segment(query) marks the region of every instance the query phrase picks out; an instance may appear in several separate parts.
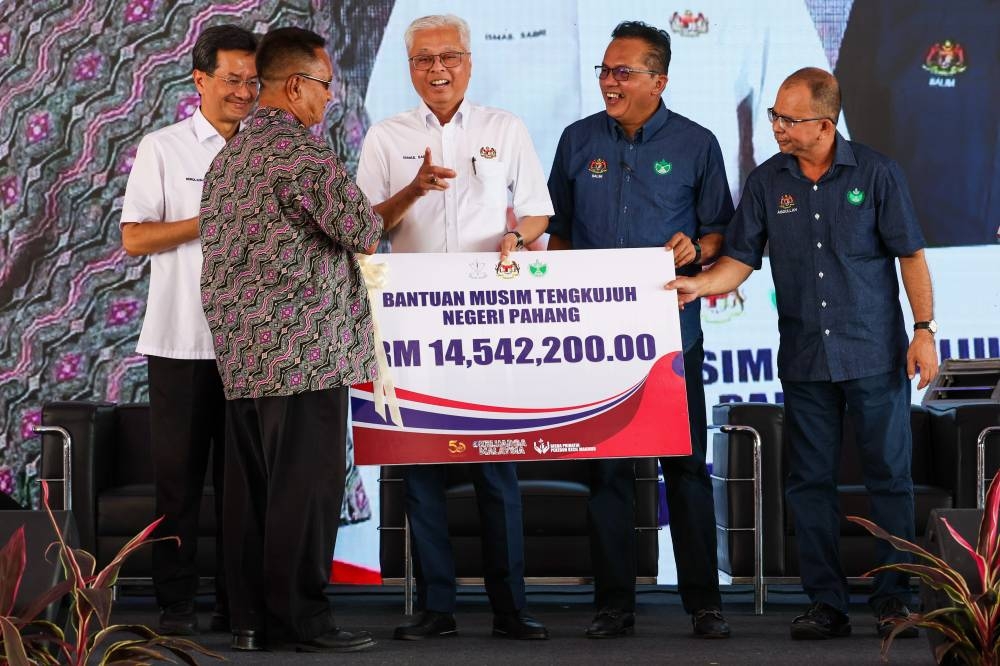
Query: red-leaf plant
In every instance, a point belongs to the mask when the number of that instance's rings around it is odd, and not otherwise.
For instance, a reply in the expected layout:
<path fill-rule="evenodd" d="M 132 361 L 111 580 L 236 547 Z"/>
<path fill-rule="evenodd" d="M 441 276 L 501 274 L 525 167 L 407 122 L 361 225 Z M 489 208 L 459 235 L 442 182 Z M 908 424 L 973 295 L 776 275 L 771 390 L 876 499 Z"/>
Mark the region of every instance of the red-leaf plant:
<path fill-rule="evenodd" d="M 989 489 L 976 547 L 968 543 L 945 519 L 941 519 L 950 534 L 970 555 L 977 567 L 978 581 L 971 587 L 962 574 L 946 562 L 907 540 L 893 536 L 869 520 L 850 515 L 847 519 L 862 526 L 876 537 L 886 540 L 896 549 L 914 554 L 927 563 L 896 563 L 877 567 L 865 575 L 873 575 L 882 571 L 895 571 L 918 577 L 930 588 L 943 592 L 951 602 L 949 606 L 912 614 L 906 619 L 899 619 L 882 644 L 882 659 L 886 660 L 892 642 L 899 633 L 911 626 L 917 626 L 938 631 L 946 638 L 936 649 L 934 656 L 939 665 L 946 659 L 969 664 L 994 665 L 1000 663 L 1000 560 L 1000 531 L 997 526 L 1000 507 L 1000 473 L 994 477 Z"/>
<path fill-rule="evenodd" d="M 93 660 L 97 664 L 172 662 L 175 657 L 189 664 L 197 664 L 192 652 L 218 659 L 222 657 L 187 639 L 160 636 L 144 625 L 110 625 L 114 586 L 124 560 L 139 547 L 162 539 L 150 538 L 163 517 L 153 522 L 128 542 L 105 568 L 97 573 L 95 557 L 84 550 L 71 548 L 67 543 L 49 506 L 49 490 L 46 482 L 42 481 L 43 505 L 58 539 L 48 547 L 57 550 L 65 578 L 30 603 L 19 616 L 12 615 L 26 565 L 26 546 L 23 526 L 14 533 L 0 552 L 0 661 L 14 666 L 27 666 L 33 664 L 58 664 L 60 656 L 71 666 L 85 666 Z M 68 639 L 60 626 L 38 617 L 49 604 L 68 594 L 72 630 Z"/>

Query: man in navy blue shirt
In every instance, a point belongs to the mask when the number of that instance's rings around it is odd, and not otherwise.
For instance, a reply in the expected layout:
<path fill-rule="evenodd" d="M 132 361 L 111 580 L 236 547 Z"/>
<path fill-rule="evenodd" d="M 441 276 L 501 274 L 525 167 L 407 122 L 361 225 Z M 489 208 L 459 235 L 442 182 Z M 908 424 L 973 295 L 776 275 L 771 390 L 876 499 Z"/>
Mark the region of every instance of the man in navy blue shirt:
<path fill-rule="evenodd" d="M 841 105 L 838 82 L 829 72 L 807 67 L 786 78 L 769 113 L 780 152 L 750 173 L 738 209 L 727 230 L 722 258 L 710 269 L 695 277 L 680 277 L 666 286 L 677 289 L 682 307 L 703 295 L 727 293 L 760 268 L 767 243 L 779 315 L 780 344 L 778 366 L 784 392 L 790 471 L 785 491 L 795 519 L 802 583 L 813 604 L 791 624 L 791 636 L 799 640 L 849 636 L 848 591 L 839 560 L 839 513 L 835 487 L 844 408 L 853 414 L 874 521 L 892 534 L 911 540 L 915 537 L 911 472 L 910 381 L 919 368 L 921 389 L 937 374 L 931 280 L 924 256 L 924 242 L 899 165 L 863 145 L 845 140 L 835 129 Z M 870 602 L 876 614 L 879 636 L 887 636 L 896 620 L 907 617 L 908 576 L 884 571 L 876 577 Z M 907 344 L 895 265 L 897 257 L 915 323 L 913 341 Z M 905 561 L 906 556 L 879 540 L 879 558 L 884 563 Z M 912 626 L 903 636 L 916 636 Z"/>
<path fill-rule="evenodd" d="M 601 65 L 595 67 L 607 109 L 566 127 L 559 142 L 548 184 L 555 212 L 549 223 L 549 250 L 664 246 L 671 251 L 679 274 L 693 275 L 718 254 L 725 226 L 734 211 L 719 144 L 710 131 L 665 107 L 661 99 L 667 82 L 671 40 L 666 32 L 639 22 L 626 22 L 616 26 Z M 707 431 L 702 367 L 704 355 L 698 303 L 681 312 L 681 329 L 693 455 L 660 459 L 666 484 L 679 587 L 685 610 L 691 614 L 695 636 L 726 639 L 731 632 L 722 615 L 718 579 L 713 494 L 706 466 Z M 633 633 L 635 600 L 634 461 L 627 459 L 593 460 L 589 506 L 590 538 L 598 613 L 586 634 L 593 638 L 609 638 Z"/>

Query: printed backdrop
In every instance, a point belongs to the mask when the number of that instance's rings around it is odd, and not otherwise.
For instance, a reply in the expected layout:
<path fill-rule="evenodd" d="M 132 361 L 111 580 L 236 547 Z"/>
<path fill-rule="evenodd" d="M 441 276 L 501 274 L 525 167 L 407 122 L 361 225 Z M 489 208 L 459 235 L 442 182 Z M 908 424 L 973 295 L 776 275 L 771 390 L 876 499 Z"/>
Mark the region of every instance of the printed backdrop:
<path fill-rule="evenodd" d="M 40 446 L 30 427 L 39 421 L 41 404 L 48 400 L 144 401 L 148 399 L 145 360 L 134 352 L 143 313 L 149 273 L 146 258 L 129 258 L 121 248 L 119 230 L 121 201 L 138 141 L 145 133 L 189 116 L 199 100 L 190 78 L 191 49 L 201 28 L 222 22 L 236 23 L 259 33 L 276 26 L 299 25 L 324 35 L 343 82 L 321 130 L 353 170 L 366 127 L 362 106 L 370 59 L 392 5 L 390 0 L 338 0 L 334 2 L 252 0 L 224 3 L 184 0 L 101 0 L 18 2 L 5 0 L 0 3 L 0 295 L 0 489 L 24 503 L 37 501 L 36 464 Z M 343 521 L 367 520 L 371 510 L 360 477 L 352 468 Z"/>

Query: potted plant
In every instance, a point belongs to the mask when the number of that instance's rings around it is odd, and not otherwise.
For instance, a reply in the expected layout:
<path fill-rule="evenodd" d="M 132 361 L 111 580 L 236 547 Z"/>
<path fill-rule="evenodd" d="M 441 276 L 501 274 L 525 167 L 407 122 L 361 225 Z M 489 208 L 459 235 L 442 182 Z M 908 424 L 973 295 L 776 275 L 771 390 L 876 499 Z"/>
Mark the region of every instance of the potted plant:
<path fill-rule="evenodd" d="M 188 639 L 160 636 L 144 625 L 110 625 L 113 597 L 112 592 L 124 559 L 141 546 L 157 540 L 150 536 L 163 518 L 157 519 L 124 546 L 104 569 L 96 573 L 96 560 L 89 552 L 68 546 L 49 505 L 48 484 L 42 480 L 42 502 L 58 539 L 48 548 L 57 552 L 65 578 L 29 604 L 20 615 L 13 615 L 14 606 L 26 566 L 26 552 L 23 526 L 16 531 L 0 551 L 0 662 L 16 666 L 60 663 L 60 657 L 73 666 L 84 666 L 94 658 L 98 664 L 119 663 L 148 663 L 158 661 L 173 661 L 173 656 L 191 664 L 196 663 L 193 652 L 218 659 L 223 658 Z M 72 624 L 71 634 L 68 638 L 60 626 L 37 618 L 48 605 L 69 595 L 69 613 Z"/>
<path fill-rule="evenodd" d="M 914 554 L 919 560 L 913 563 L 897 563 L 880 566 L 866 575 L 873 575 L 881 571 L 895 571 L 918 577 L 924 585 L 940 593 L 945 604 L 940 607 L 912 613 L 908 618 L 897 620 L 890 634 L 884 639 L 881 652 L 883 660 L 887 660 L 888 652 L 895 637 L 909 627 L 923 627 L 944 637 L 934 650 L 934 657 L 938 664 L 947 663 L 994 665 L 1000 663 L 1000 569 L 1000 530 L 997 525 L 1000 508 L 1000 474 L 997 474 L 990 485 L 975 547 L 947 522 L 947 518 L 940 518 L 953 539 L 966 551 L 975 563 L 978 579 L 969 581 L 947 561 L 904 539 L 893 536 L 869 520 L 849 515 L 849 520 L 862 526 L 875 536 L 887 541 L 896 549 Z"/>

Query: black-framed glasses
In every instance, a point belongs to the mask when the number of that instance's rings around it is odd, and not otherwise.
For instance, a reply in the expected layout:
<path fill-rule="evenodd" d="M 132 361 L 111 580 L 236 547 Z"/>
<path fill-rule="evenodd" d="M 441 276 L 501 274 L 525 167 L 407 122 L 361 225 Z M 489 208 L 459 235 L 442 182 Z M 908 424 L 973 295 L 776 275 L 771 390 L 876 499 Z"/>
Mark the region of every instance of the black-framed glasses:
<path fill-rule="evenodd" d="M 259 78 L 242 79 L 231 77 L 224 77 L 218 76 L 209 72 L 203 72 L 208 76 L 221 82 L 232 92 L 238 92 L 241 88 L 246 87 L 251 93 L 256 94 L 259 92 L 261 86 Z"/>
<path fill-rule="evenodd" d="M 625 66 L 609 67 L 605 65 L 597 65 L 594 67 L 596 76 L 601 80 L 607 79 L 608 75 L 611 74 L 615 80 L 620 82 L 627 81 L 632 73 L 648 74 L 655 75 L 659 75 L 662 73 L 654 71 L 630 68 Z"/>
<path fill-rule="evenodd" d="M 472 53 L 470 52 L 449 51 L 438 54 L 421 54 L 413 56 L 407 59 L 415 70 L 428 70 L 433 66 L 435 59 L 439 59 L 443 66 L 450 69 L 459 66 L 463 60 L 463 56 Z"/>
<path fill-rule="evenodd" d="M 767 109 L 767 114 L 769 121 L 773 124 L 776 120 L 782 129 L 789 129 L 801 123 L 805 122 L 827 120 L 834 122 L 833 120 L 827 117 L 819 117 L 799 119 L 795 119 L 782 115 L 776 113 L 773 107 Z"/>
<path fill-rule="evenodd" d="M 333 79 L 328 80 L 317 77 L 301 72 L 297 72 L 292 75 L 297 76 L 313 81 L 317 82 L 321 84 L 328 90 L 330 90 L 334 81 Z"/>

